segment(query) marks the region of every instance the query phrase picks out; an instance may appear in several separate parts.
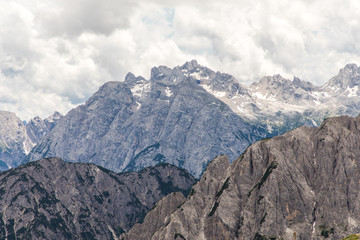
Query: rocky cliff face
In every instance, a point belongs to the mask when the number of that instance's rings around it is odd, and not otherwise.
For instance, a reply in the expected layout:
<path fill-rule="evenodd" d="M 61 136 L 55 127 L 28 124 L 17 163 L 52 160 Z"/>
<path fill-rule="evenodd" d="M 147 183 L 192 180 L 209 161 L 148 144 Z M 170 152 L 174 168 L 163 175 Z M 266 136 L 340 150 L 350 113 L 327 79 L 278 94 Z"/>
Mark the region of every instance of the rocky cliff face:
<path fill-rule="evenodd" d="M 54 112 L 54 114 L 44 119 L 44 120 L 39 117 L 38 116 L 30 120 L 26 125 L 26 133 L 33 143 L 37 143 L 48 133 L 54 128 L 57 123 L 63 116 L 63 115 L 58 112 Z"/>
<path fill-rule="evenodd" d="M 2 171 L 15 167 L 19 165 L 24 161 L 25 157 L 40 139 L 48 133 L 53 127 L 61 117 L 61 114 L 57 113 L 44 120 L 39 117 L 30 120 L 30 122 L 26 124 L 19 119 L 14 113 L 4 111 L 0 111 L 0 171 Z"/>
<path fill-rule="evenodd" d="M 0 111 L 0 170 L 6 170 L 12 167 L 18 166 L 20 164 L 27 154 L 35 144 L 27 135 L 26 131 L 26 127 L 22 121 L 13 113 L 4 111 Z"/>
<path fill-rule="evenodd" d="M 233 160 L 251 143 L 266 136 L 265 128 L 247 123 L 224 103 L 205 90 L 197 80 L 184 74 L 194 68 L 194 64 L 189 63 L 183 66 L 171 69 L 165 67 L 153 68 L 150 81 L 128 73 L 124 82 L 110 82 L 101 87 L 86 103 L 69 112 L 39 144 L 32 150 L 27 159 L 29 161 L 35 160 L 45 157 L 57 156 L 71 161 L 96 163 L 106 168 L 116 171 L 122 171 L 137 170 L 163 162 L 167 162 L 186 169 L 198 178 L 209 161 L 219 154 L 226 154 Z M 227 87 L 238 93 L 242 91 L 240 85 L 234 82 Z M 222 86 L 209 82 L 209 86 Z M 217 74 L 225 79 L 230 76 Z"/>
<path fill-rule="evenodd" d="M 170 215 L 186 201 L 185 196 L 180 192 L 175 192 L 170 194 L 158 201 L 154 207 L 145 217 L 143 222 L 135 224 L 133 228 L 129 232 L 124 234 L 120 236 L 120 239 L 124 240 L 151 239 L 154 233 L 160 229 L 163 226 L 168 224 L 170 220 Z"/>
<path fill-rule="evenodd" d="M 145 169 L 139 173 L 132 172 L 117 174 L 92 164 L 76 163 L 68 163 L 56 158 L 51 158 L 30 163 L 0 174 L 0 239 L 118 239 L 119 234 L 130 229 L 135 223 L 141 221 L 147 212 L 153 207 L 154 203 L 171 192 L 180 191 L 187 194 L 195 180 L 190 174 L 169 164 L 165 164 Z"/>
<path fill-rule="evenodd" d="M 302 127 L 272 139 L 259 141 L 248 148 L 237 160 L 230 164 L 226 156 L 220 156 L 210 163 L 199 182 L 192 189 L 186 201 L 172 214 L 168 215 L 168 220 L 152 235 L 152 239 L 334 239 L 341 239 L 348 235 L 360 232 L 360 203 L 359 199 L 360 191 L 360 160 L 360 118 L 340 117 L 325 120 L 319 128 Z"/>

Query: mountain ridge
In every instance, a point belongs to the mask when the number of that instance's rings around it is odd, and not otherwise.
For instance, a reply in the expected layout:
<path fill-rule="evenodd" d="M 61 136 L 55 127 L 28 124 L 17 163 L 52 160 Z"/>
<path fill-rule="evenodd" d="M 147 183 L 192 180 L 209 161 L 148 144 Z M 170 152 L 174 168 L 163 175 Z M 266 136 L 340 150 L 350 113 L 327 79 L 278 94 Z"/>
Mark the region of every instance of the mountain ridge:
<path fill-rule="evenodd" d="M 173 212 L 165 216 L 160 215 L 160 219 L 169 219 L 161 226 L 156 226 L 157 231 L 152 232 L 152 239 L 288 239 L 341 239 L 349 235 L 360 231 L 360 205 L 358 199 L 360 190 L 359 186 L 360 154 L 360 117 L 354 118 L 345 116 L 326 119 L 319 128 L 305 127 L 300 127 L 283 135 L 259 141 L 250 146 L 240 157 L 231 164 L 226 156 L 219 156 L 211 162 L 201 178 L 193 187 L 186 201 Z M 148 229 L 140 225 L 136 229 L 146 233 Z"/>
<path fill-rule="evenodd" d="M 69 163 L 57 158 L 48 158 L 26 164 L 10 170 L 0 173 L 0 238 L 5 239 L 18 238 L 31 239 L 117 239 L 122 232 L 127 231 L 137 222 L 141 222 L 144 216 L 159 199 L 175 191 L 179 191 L 187 194 L 195 180 L 187 171 L 168 164 L 145 169 L 141 172 L 130 172 L 118 174 L 93 164 L 79 163 Z"/>
<path fill-rule="evenodd" d="M 265 137 L 264 130 L 261 126 L 250 125 L 232 111 L 227 105 L 205 90 L 192 78 L 184 77 L 182 69 L 177 68 L 173 71 L 167 67 L 152 68 L 152 78 L 148 80 L 128 74 L 125 82 L 109 82 L 105 84 L 91 97 L 82 105 L 70 111 L 54 128 L 31 152 L 27 157 L 26 161 L 36 160 L 45 157 L 58 156 L 67 160 L 78 162 L 86 161 L 95 163 L 116 171 L 138 170 L 162 162 L 168 162 L 187 169 L 198 178 L 208 162 L 220 153 L 225 153 L 234 159 L 252 142 Z M 170 76 L 164 73 L 171 71 Z"/>

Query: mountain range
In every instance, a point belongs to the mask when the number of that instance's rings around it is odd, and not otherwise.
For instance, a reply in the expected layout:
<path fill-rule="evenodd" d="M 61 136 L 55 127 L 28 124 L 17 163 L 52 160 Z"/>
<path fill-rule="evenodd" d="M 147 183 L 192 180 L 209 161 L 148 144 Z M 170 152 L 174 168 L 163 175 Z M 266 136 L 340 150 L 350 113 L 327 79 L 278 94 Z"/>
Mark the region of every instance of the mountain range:
<path fill-rule="evenodd" d="M 244 239 L 340 239 L 348 235 L 360 232 L 359 178 L 360 140 L 360 117 L 353 118 L 348 116 L 333 118 L 327 117 L 346 114 L 352 116 L 358 116 L 360 101 L 358 91 L 360 68 L 353 64 L 346 65 L 340 72 L 321 87 L 296 78 L 288 80 L 279 75 L 267 76 L 249 86 L 242 85 L 231 75 L 213 71 L 192 61 L 171 69 L 164 66 L 152 68 L 150 80 L 128 74 L 123 82 L 107 82 L 83 104 L 63 116 L 57 113 L 44 120 L 37 117 L 25 124 L 13 113 L 0 111 L 1 169 L 13 168 L 0 174 L 0 238 L 79 239 Z M 189 172 L 201 180 L 196 182 Z"/>
<path fill-rule="evenodd" d="M 198 183 L 187 171 L 168 164 L 163 164 L 136 172 L 115 173 L 93 164 L 65 162 L 57 158 L 49 158 L 31 162 L 13 169 L 0 173 L 0 237 L 6 239 L 24 238 L 29 239 L 153 239 L 242 239 L 268 240 L 273 239 L 340 239 L 360 232 L 360 205 L 358 200 L 360 176 L 360 118 L 342 117 L 328 118 L 318 128 L 303 126 L 277 137 L 261 140 L 251 145 L 231 164 L 227 156 L 221 155 L 210 162 Z"/>
<path fill-rule="evenodd" d="M 69 161 L 94 163 L 117 172 L 137 170 L 163 162 L 167 162 L 186 169 L 196 177 L 200 177 L 208 162 L 220 154 L 226 154 L 232 162 L 251 143 L 261 139 L 278 135 L 302 125 L 318 126 L 325 117 L 347 114 L 351 116 L 357 115 L 360 109 L 360 98 L 357 91 L 360 80 L 360 68 L 353 64 L 346 65 L 339 73 L 325 84 L 319 87 L 297 78 L 291 81 L 277 75 L 265 77 L 248 87 L 241 84 L 231 75 L 214 71 L 200 65 L 194 60 L 172 69 L 164 66 L 152 68 L 150 80 L 129 73 L 123 82 L 107 82 L 84 104 L 72 110 L 58 122 L 52 131 L 37 144 L 26 158 L 26 162 L 48 157 L 58 156 Z"/>
<path fill-rule="evenodd" d="M 198 178 L 206 167 L 207 163 L 219 154 L 227 154 L 231 159 L 235 159 L 248 145 L 255 141 L 266 137 L 266 130 L 261 126 L 250 124 L 237 115 L 223 102 L 208 92 L 193 78 L 185 76 L 183 72 L 192 68 L 187 64 L 172 70 L 165 67 L 153 68 L 150 80 L 128 74 L 123 82 L 109 82 L 105 84 L 91 97 L 82 105 L 72 110 L 60 120 L 54 128 L 29 154 L 26 161 L 30 161 L 48 157 L 57 156 L 69 161 L 94 163 L 117 172 L 137 170 L 163 162 L 167 162 L 186 169 Z M 228 77 L 224 73 L 219 77 Z"/>

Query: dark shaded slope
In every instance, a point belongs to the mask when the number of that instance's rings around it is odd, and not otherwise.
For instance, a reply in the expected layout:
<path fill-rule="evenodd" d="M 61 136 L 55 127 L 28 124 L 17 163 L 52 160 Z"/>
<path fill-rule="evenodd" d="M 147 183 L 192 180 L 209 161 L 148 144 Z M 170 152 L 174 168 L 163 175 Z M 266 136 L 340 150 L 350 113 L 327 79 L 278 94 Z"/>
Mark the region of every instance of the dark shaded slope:
<path fill-rule="evenodd" d="M 139 173 L 134 172 L 130 173 L 117 174 L 92 164 L 76 163 L 68 163 L 56 158 L 52 158 L 33 162 L 0 174 L 0 238 L 35 239 L 114 239 L 123 232 L 128 230 L 137 222 L 141 221 L 145 215 L 153 206 L 155 202 L 173 191 L 179 191 L 188 192 L 195 179 L 185 171 L 168 164 L 146 169 Z"/>

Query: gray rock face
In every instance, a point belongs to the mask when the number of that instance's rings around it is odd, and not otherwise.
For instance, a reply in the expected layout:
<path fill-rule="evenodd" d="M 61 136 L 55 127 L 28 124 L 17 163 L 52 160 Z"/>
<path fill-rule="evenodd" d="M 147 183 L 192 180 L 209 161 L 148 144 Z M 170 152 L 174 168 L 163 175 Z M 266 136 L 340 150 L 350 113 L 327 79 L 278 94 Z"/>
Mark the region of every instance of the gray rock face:
<path fill-rule="evenodd" d="M 30 120 L 26 125 L 26 132 L 27 136 L 31 139 L 32 142 L 37 143 L 51 131 L 57 123 L 63 116 L 63 115 L 58 112 L 54 112 L 54 114 L 44 119 L 44 120 L 39 117 L 38 116 Z"/>
<path fill-rule="evenodd" d="M 4 111 L 0 111 L 0 171 L 8 170 L 19 165 L 24 161 L 25 157 L 40 139 L 48 133 L 56 123 L 61 116 L 58 112 L 43 121 L 41 118 L 37 117 L 33 119 L 28 123 L 26 124 L 19 119 L 14 113 Z"/>
<path fill-rule="evenodd" d="M 238 83 L 236 79 L 229 75 L 217 73 L 199 65 L 195 62 L 190 62 L 194 67 L 183 73 L 196 79 L 204 89 L 225 103 L 237 114 L 249 123 L 266 126 L 267 130 L 268 136 L 274 136 L 282 134 L 297 127 L 302 125 L 313 126 L 317 126 L 322 122 L 324 118 L 344 115 L 357 116 L 360 111 L 360 93 L 358 87 L 360 81 L 360 67 L 354 64 L 349 64 L 339 71 L 339 74 L 331 79 L 322 86 L 315 86 L 309 82 L 303 81 L 295 77 L 292 81 L 286 79 L 279 75 L 267 76 L 254 83 L 247 87 Z"/>
<path fill-rule="evenodd" d="M 120 234 L 128 230 L 137 222 L 142 220 L 146 212 L 150 210 L 154 203 L 171 192 L 180 191 L 187 193 L 194 182 L 194 178 L 184 170 L 179 169 L 169 164 L 165 164 L 145 169 L 139 173 L 133 172 L 118 174 L 92 164 L 76 163 L 68 163 L 56 158 L 51 158 L 30 163 L 0 174 L 0 239 L 117 239 Z"/>
<path fill-rule="evenodd" d="M 13 113 L 4 111 L 0 111 L 0 170 L 6 170 L 12 167 L 14 167 L 20 164 L 27 154 L 35 144 L 26 134 L 26 127 L 20 119 Z"/>
<path fill-rule="evenodd" d="M 145 216 L 143 223 L 139 224 L 135 224 L 133 228 L 129 232 L 122 235 L 120 239 L 124 240 L 151 239 L 154 233 L 159 230 L 159 228 L 163 226 L 168 224 L 170 220 L 169 216 L 182 204 L 184 203 L 186 199 L 182 193 L 178 192 L 174 192 L 161 199 L 160 201 L 156 203 L 155 207 Z"/>
<path fill-rule="evenodd" d="M 312 96 L 311 92 L 317 88 L 309 82 L 302 81 L 298 78 L 294 78 L 293 82 L 284 78 L 280 75 L 275 75 L 273 76 L 268 76 L 264 77 L 258 82 L 252 84 L 251 87 L 255 94 L 262 94 L 266 98 L 271 98 L 277 101 L 298 105 L 302 102 L 308 103 L 310 101 L 314 101 L 318 99 L 316 97 Z"/>
<path fill-rule="evenodd" d="M 122 171 L 137 170 L 163 162 L 167 162 L 186 169 L 198 178 L 202 173 L 208 162 L 219 154 L 226 154 L 233 160 L 251 143 L 265 136 L 265 129 L 258 126 L 249 124 L 231 110 L 228 106 L 201 87 L 201 83 L 189 75 L 192 69 L 197 66 L 194 61 L 172 69 L 165 67 L 152 68 L 151 79 L 147 80 L 130 74 L 126 76 L 125 82 L 110 82 L 101 87 L 86 103 L 69 112 L 54 128 L 31 152 L 27 158 L 27 162 L 45 157 L 57 156 L 71 161 L 95 163 L 104 167 L 118 172 Z M 240 87 L 236 92 L 241 92 L 240 85 L 234 82 L 232 88 Z M 210 73 L 224 77 L 229 76 L 209 71 Z M 208 83 L 215 88 L 224 84 L 212 84 Z"/>
<path fill-rule="evenodd" d="M 360 84 L 360 67 L 359 67 L 355 64 L 347 64 L 345 67 L 340 70 L 338 75 L 330 79 L 322 88 L 324 91 L 328 92 L 331 97 L 354 97 L 359 95 L 360 93 L 358 88 Z"/>
<path fill-rule="evenodd" d="M 169 216 L 170 220 L 152 235 L 152 239 L 307 239 L 340 239 L 351 234 L 360 232 L 360 174 L 360 118 L 340 117 L 327 119 L 319 128 L 302 127 L 272 139 L 259 141 L 251 146 L 235 161 L 231 165 L 225 156 L 220 156 L 211 162 L 200 180 L 193 188 L 185 203 Z"/>

